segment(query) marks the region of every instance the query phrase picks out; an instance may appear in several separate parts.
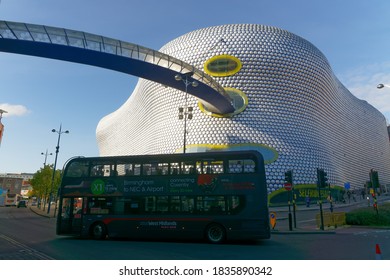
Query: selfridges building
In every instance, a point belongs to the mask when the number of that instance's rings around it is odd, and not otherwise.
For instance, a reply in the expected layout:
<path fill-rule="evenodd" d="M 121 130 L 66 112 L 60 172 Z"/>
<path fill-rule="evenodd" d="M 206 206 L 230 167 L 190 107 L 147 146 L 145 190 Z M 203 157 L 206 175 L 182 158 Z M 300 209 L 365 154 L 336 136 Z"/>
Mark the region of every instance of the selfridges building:
<path fill-rule="evenodd" d="M 103 118 L 97 126 L 97 139 L 101 155 L 133 155 L 183 152 L 184 121 L 178 117 L 180 107 L 187 105 L 187 119 L 186 152 L 199 152 L 213 150 L 259 150 L 265 158 L 268 189 L 269 193 L 284 186 L 284 175 L 287 170 L 293 170 L 295 185 L 316 183 L 317 167 L 326 170 L 330 184 L 342 186 L 349 181 L 351 188 L 361 188 L 369 179 L 370 169 L 378 170 L 381 185 L 390 183 L 390 158 L 389 139 L 385 117 L 376 109 L 366 102 L 355 97 L 336 78 L 326 58 L 317 48 L 305 39 L 279 28 L 253 24 L 232 24 L 201 29 L 184 35 L 166 44 L 160 51 L 184 61 L 207 73 L 223 86 L 234 102 L 235 112 L 228 115 L 219 115 L 211 112 L 194 97 L 183 92 L 141 78 L 129 99 L 118 110 Z"/>

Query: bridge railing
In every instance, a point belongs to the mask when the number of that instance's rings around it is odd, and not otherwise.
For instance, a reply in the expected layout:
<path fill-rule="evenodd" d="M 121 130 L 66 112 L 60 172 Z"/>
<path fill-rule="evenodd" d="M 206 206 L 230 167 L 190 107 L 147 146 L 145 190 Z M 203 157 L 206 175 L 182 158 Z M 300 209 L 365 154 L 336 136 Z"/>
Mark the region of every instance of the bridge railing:
<path fill-rule="evenodd" d="M 138 45 L 98 35 L 67 29 L 39 25 L 5 21 L 0 21 L 0 38 L 31 41 L 52 44 L 58 44 L 73 47 L 81 48 L 130 58 L 143 61 L 164 67 L 180 73 L 194 72 L 193 78 L 211 87 L 222 95 L 228 98 L 223 88 L 208 75 L 191 65 L 166 54 Z"/>

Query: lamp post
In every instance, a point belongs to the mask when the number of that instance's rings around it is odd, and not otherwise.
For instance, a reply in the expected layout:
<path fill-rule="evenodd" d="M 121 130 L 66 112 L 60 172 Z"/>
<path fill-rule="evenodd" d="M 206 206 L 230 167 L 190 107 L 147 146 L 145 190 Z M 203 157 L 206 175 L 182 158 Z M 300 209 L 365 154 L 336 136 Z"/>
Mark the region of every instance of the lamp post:
<path fill-rule="evenodd" d="M 185 118 L 184 119 L 184 126 L 183 147 L 183 152 L 185 155 L 186 151 L 186 144 L 187 124 L 187 118 L 190 119 L 192 118 L 192 112 L 193 108 L 192 107 L 188 107 L 188 94 L 187 90 L 189 85 L 196 87 L 198 86 L 198 82 L 193 79 L 191 79 L 191 76 L 195 73 L 191 72 L 187 72 L 189 73 L 181 74 L 176 74 L 175 76 L 175 80 L 178 81 L 183 81 L 183 82 L 185 86 L 185 106 L 184 108 L 180 107 L 179 110 L 179 119 Z"/>
<path fill-rule="evenodd" d="M 1 146 L 1 142 L 4 129 L 4 126 L 1 122 L 2 117 L 3 113 L 8 113 L 7 111 L 0 109 L 0 144 Z"/>
<path fill-rule="evenodd" d="M 8 113 L 8 112 L 2 109 L 0 109 L 0 120 L 1 120 L 3 113 Z"/>
<path fill-rule="evenodd" d="M 390 85 L 384 84 L 378 84 L 377 87 L 379 89 L 381 89 L 385 87 L 389 87 L 390 89 Z"/>
<path fill-rule="evenodd" d="M 55 175 L 57 160 L 60 146 L 59 148 L 61 134 L 65 133 L 68 134 L 69 132 L 68 130 L 64 131 L 62 131 L 62 125 L 61 123 L 59 130 L 52 129 L 52 133 L 53 132 L 58 134 L 58 140 L 56 148 L 56 152 L 54 164 L 52 178 L 52 182 L 50 191 L 48 208 L 47 212 L 49 215 L 50 211 L 50 208 L 52 199 L 54 184 Z"/>
<path fill-rule="evenodd" d="M 45 155 L 44 168 L 46 165 L 48 155 L 52 155 L 52 153 L 49 154 L 47 148 L 45 153 L 42 152 L 41 155 Z"/>

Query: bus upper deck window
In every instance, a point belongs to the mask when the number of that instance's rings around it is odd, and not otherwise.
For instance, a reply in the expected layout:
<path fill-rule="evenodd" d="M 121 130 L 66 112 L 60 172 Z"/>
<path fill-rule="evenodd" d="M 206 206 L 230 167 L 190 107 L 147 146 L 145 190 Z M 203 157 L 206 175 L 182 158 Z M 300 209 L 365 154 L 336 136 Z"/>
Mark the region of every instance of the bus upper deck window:
<path fill-rule="evenodd" d="M 167 175 L 168 173 L 169 168 L 169 164 L 167 163 L 158 163 L 157 168 L 157 175 Z"/>
<path fill-rule="evenodd" d="M 182 162 L 182 174 L 195 174 L 196 172 L 195 164 L 192 162 Z"/>
<path fill-rule="evenodd" d="M 241 160 L 229 160 L 228 167 L 229 174 L 230 173 L 242 173 L 243 171 L 243 164 Z"/>
<path fill-rule="evenodd" d="M 254 173 L 256 168 L 255 167 L 255 162 L 252 160 L 244 160 L 244 173 Z"/>
<path fill-rule="evenodd" d="M 84 177 L 88 176 L 88 162 L 81 162 L 75 161 L 71 163 L 67 169 L 66 174 L 67 177 Z"/>

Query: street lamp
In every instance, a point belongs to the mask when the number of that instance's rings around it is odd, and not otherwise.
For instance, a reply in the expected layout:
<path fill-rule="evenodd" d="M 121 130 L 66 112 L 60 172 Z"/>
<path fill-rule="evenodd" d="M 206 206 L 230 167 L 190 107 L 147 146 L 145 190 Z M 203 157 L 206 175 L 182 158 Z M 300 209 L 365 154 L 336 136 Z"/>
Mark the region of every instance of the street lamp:
<path fill-rule="evenodd" d="M 53 170 L 52 178 L 52 182 L 50 191 L 48 208 L 47 212 L 49 215 L 50 211 L 50 208 L 52 199 L 54 184 L 55 175 L 57 160 L 58 155 L 59 151 L 59 146 L 60 142 L 61 134 L 65 133 L 68 134 L 69 132 L 68 130 L 64 131 L 62 131 L 62 125 L 61 123 L 59 130 L 52 129 L 53 134 L 54 133 L 58 133 L 58 140 L 56 148 L 56 152 L 54 165 Z"/>
<path fill-rule="evenodd" d="M 3 113 L 8 113 L 8 112 L 2 109 L 0 109 L 0 120 L 1 120 Z"/>
<path fill-rule="evenodd" d="M 382 84 L 378 84 L 377 87 L 379 89 L 381 89 L 385 87 L 390 87 L 390 85 Z"/>
<path fill-rule="evenodd" d="M 46 165 L 48 155 L 52 155 L 52 153 L 48 154 L 48 151 L 47 148 L 45 153 L 42 152 L 41 155 L 45 155 L 44 168 Z"/>
<path fill-rule="evenodd" d="M 4 126 L 1 122 L 2 117 L 3 113 L 8 113 L 7 111 L 0 109 L 0 144 L 1 146 L 1 142 L 4 129 Z"/>
<path fill-rule="evenodd" d="M 187 72 L 189 73 L 181 74 L 176 74 L 175 76 L 175 80 L 178 81 L 183 81 L 183 82 L 185 86 L 185 107 L 180 107 L 179 110 L 179 119 L 183 119 L 184 117 L 184 126 L 183 147 L 183 152 L 185 155 L 186 151 L 186 144 L 187 124 L 187 118 L 192 120 L 192 112 L 193 108 L 192 107 L 188 107 L 188 94 L 187 89 L 188 91 L 188 87 L 190 84 L 193 88 L 198 86 L 198 82 L 190 77 L 195 73 L 191 72 Z"/>

